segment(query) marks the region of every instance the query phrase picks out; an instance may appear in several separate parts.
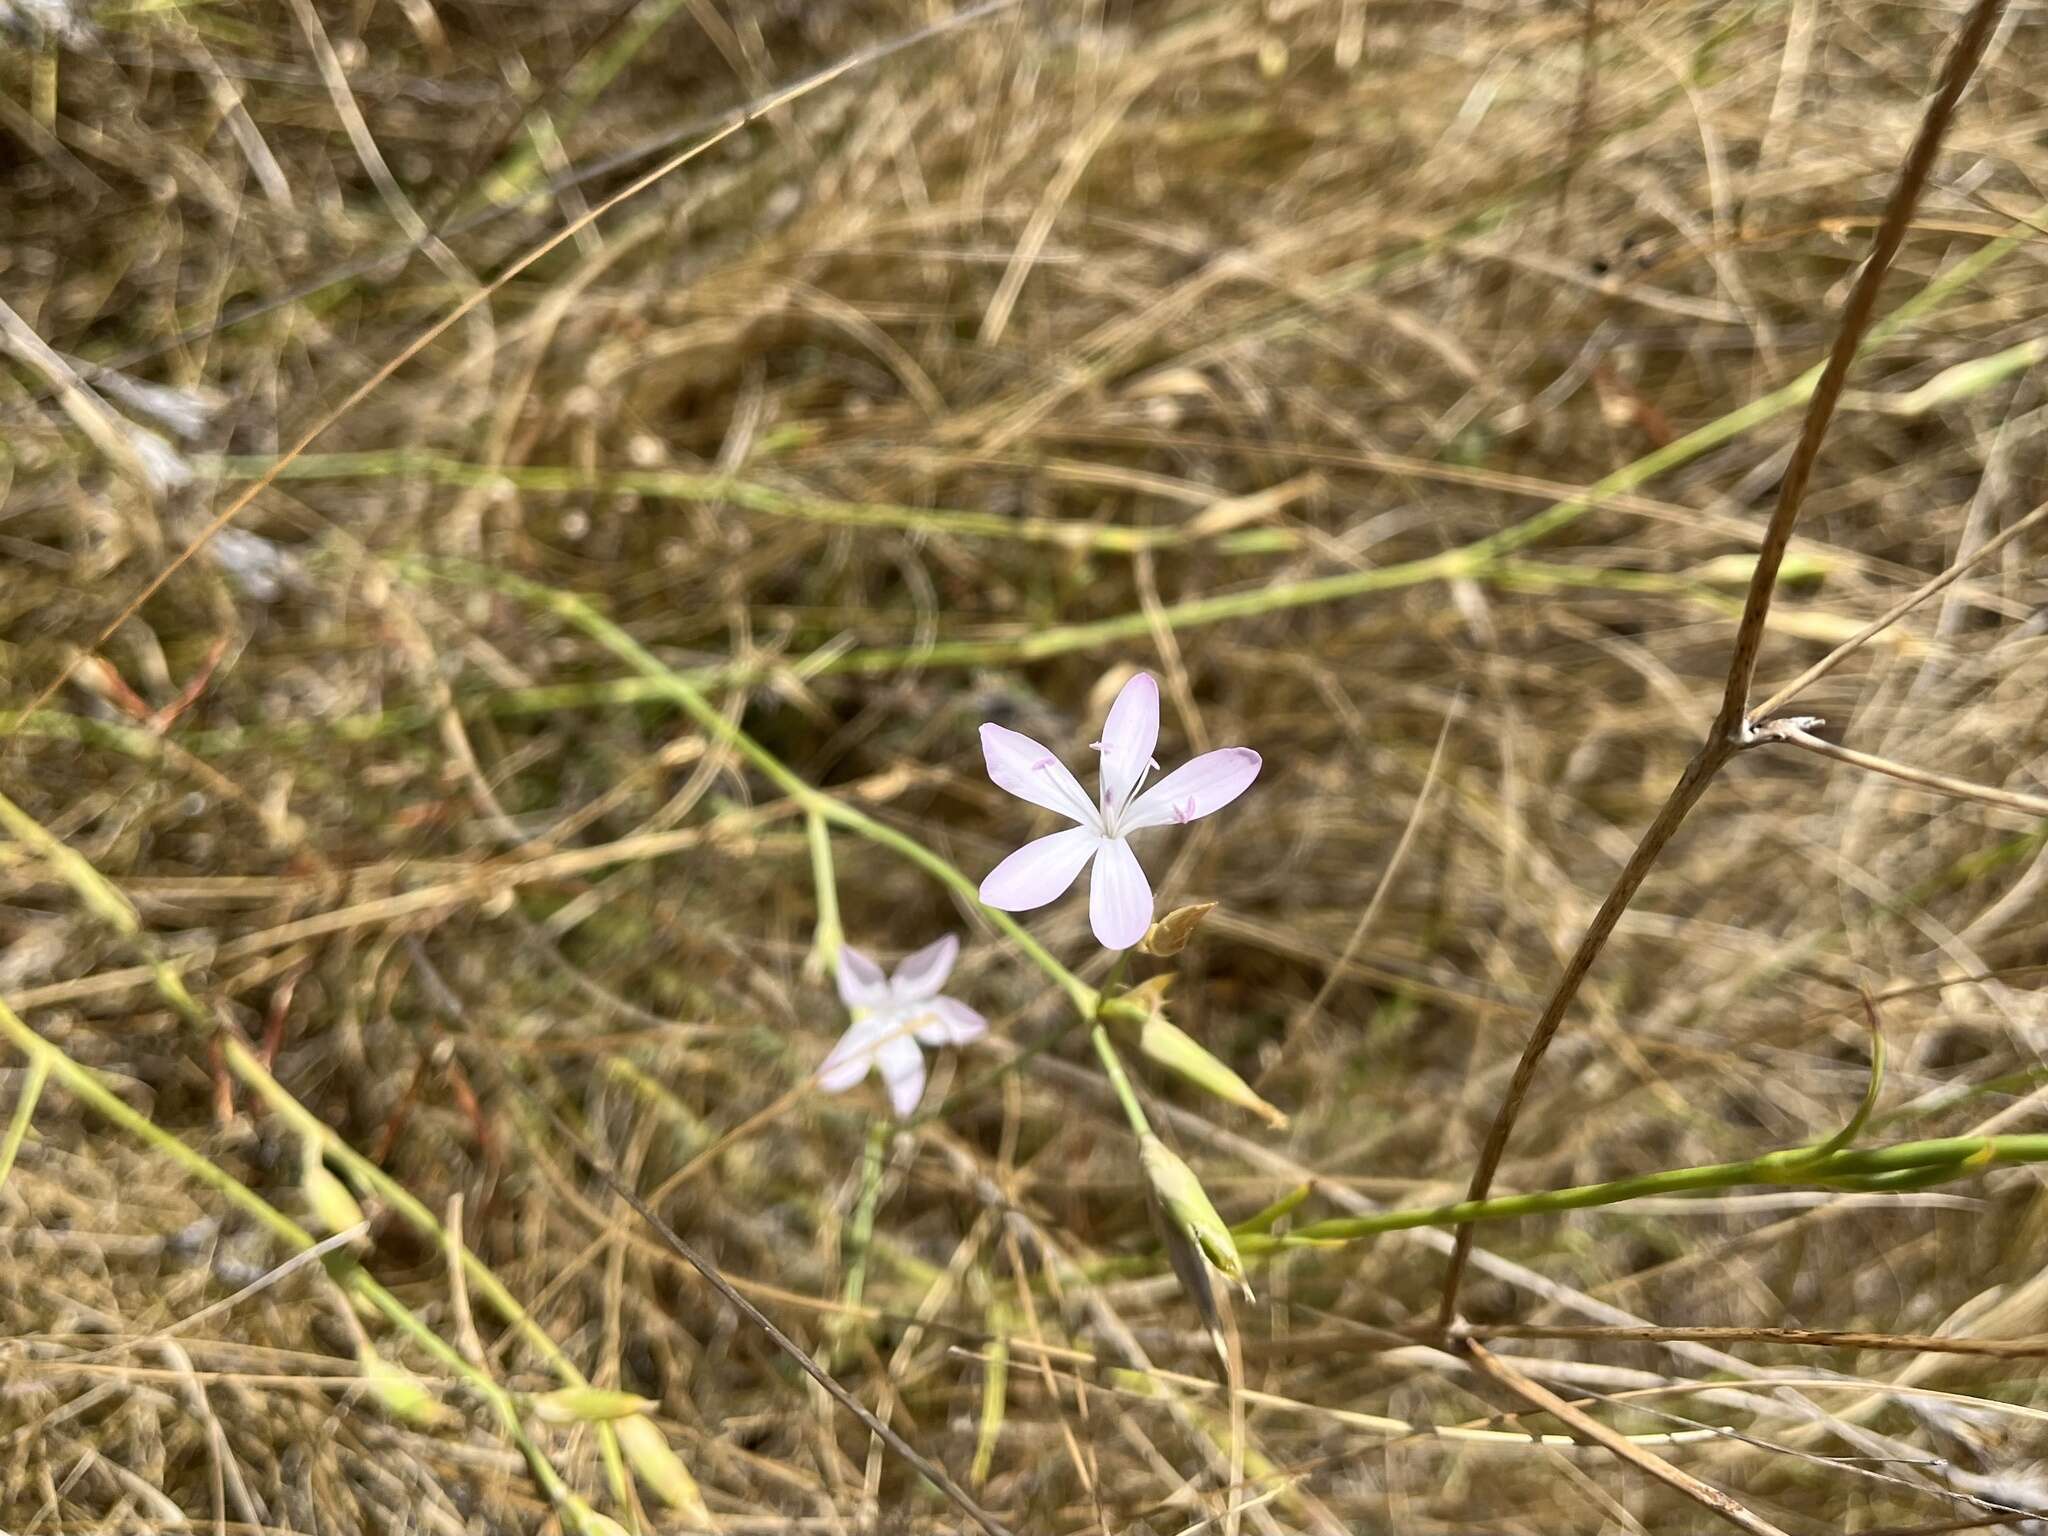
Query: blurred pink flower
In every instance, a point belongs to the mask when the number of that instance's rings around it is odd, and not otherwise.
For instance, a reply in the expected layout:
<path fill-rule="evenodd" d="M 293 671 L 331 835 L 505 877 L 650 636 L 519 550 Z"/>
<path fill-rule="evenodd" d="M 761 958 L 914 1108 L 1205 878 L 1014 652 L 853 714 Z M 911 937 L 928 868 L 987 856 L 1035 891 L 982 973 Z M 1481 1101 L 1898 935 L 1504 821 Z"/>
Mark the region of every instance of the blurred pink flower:
<path fill-rule="evenodd" d="M 1045 905 L 1063 894 L 1092 860 L 1090 915 L 1095 937 L 1108 949 L 1129 949 L 1143 938 L 1152 920 L 1154 893 L 1127 839 L 1132 831 L 1193 821 L 1227 805 L 1252 785 L 1262 766 L 1258 752 L 1235 746 L 1202 754 L 1141 790 L 1147 772 L 1159 768 L 1152 754 L 1158 735 L 1158 687 L 1151 675 L 1140 672 L 1123 687 L 1112 706 L 1098 742 L 1100 805 L 1091 801 L 1077 780 L 1049 749 L 1020 733 L 990 722 L 980 729 L 990 779 L 1009 793 L 1064 816 L 1078 825 L 1032 841 L 1003 860 L 982 882 L 979 898 L 989 906 L 1008 911 L 1026 911 Z"/>
<path fill-rule="evenodd" d="M 846 1091 L 866 1077 L 871 1068 L 879 1070 L 896 1113 L 905 1118 L 916 1109 L 926 1081 L 926 1068 L 919 1042 L 929 1046 L 964 1045 L 987 1032 L 984 1016 L 953 998 L 938 994 L 956 963 L 959 940 L 948 935 L 906 957 L 890 977 L 865 953 L 848 945 L 840 948 L 837 969 L 838 992 L 854 1019 L 817 1072 L 818 1087 L 829 1094 Z"/>

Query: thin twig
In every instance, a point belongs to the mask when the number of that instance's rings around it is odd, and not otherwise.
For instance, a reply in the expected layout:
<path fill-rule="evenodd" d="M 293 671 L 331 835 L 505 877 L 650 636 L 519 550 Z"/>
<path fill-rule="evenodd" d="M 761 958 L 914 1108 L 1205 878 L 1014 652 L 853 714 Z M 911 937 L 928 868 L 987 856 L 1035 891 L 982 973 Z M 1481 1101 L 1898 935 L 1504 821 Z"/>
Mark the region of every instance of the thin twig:
<path fill-rule="evenodd" d="M 1483 1145 L 1467 1196 L 1473 1202 L 1486 1197 L 1536 1072 L 1589 970 L 1657 859 L 1728 759 L 1755 741 L 1748 700 L 1779 568 L 1792 536 L 1807 483 L 1851 365 L 1871 323 L 1880 286 L 1904 236 L 1964 90 L 2003 8 L 2003 0 L 1975 0 L 1943 67 L 1939 87 L 1922 120 L 1865 263 L 1849 298 L 1832 350 L 1811 397 L 1802 429 L 1780 487 L 1780 496 L 1760 547 L 1734 644 L 1721 706 L 1705 740 L 1626 864 L 1580 942 L 1529 1037 Z M 1450 1258 L 1437 1319 L 1441 1327 L 1455 1319 L 1458 1293 L 1472 1244 L 1472 1228 L 1460 1227 Z"/>
<path fill-rule="evenodd" d="M 1695 1501 L 1734 1526 L 1756 1536 L 1787 1536 L 1780 1528 L 1762 1519 L 1725 1493 L 1678 1468 L 1589 1415 L 1545 1387 L 1517 1371 L 1475 1341 L 1466 1340 L 1464 1350 L 1479 1369 L 1528 1402 L 1550 1414 L 1634 1466 Z"/>
<path fill-rule="evenodd" d="M 1962 778 L 1923 769 L 1852 749 L 1820 738 L 1795 725 L 1786 724 L 1773 731 L 1773 738 L 1822 756 L 1876 772 L 1931 791 L 1956 798 L 1971 800 L 2037 817 L 2048 817 L 2048 798 L 1982 785 Z"/>

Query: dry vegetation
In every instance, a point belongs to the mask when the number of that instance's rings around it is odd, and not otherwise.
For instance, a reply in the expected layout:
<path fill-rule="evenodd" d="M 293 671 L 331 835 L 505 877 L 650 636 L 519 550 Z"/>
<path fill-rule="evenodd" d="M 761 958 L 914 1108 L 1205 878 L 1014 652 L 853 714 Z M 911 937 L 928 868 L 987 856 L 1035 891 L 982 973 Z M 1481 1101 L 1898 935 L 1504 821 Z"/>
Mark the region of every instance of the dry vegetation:
<path fill-rule="evenodd" d="M 990 1014 L 990 1042 L 936 1057 L 926 1120 L 871 1142 L 879 1085 L 827 1099 L 805 1085 L 845 1018 L 811 950 L 817 909 L 802 807 L 674 705 L 673 668 L 797 774 L 980 875 L 1034 826 L 982 773 L 974 726 L 1006 720 L 1077 756 L 1130 666 L 1163 678 L 1166 757 L 1237 741 L 1266 754 L 1254 792 L 1147 858 L 1167 897 L 1223 904 L 1177 962 L 1173 1017 L 1292 1116 L 1279 1131 L 1131 1058 L 1156 1121 L 1234 1221 L 1313 1181 L 1289 1223 L 1456 1199 L 1562 962 L 1712 717 L 1753 552 L 1820 359 L 1959 11 L 1831 0 L 1489 6 L 1416 0 L 1001 5 L 954 26 L 938 4 L 626 0 L 122 5 L 0 0 L 0 677 L 3 683 L 0 995 L 25 1022 L 0 1057 L 17 1143 L 0 1195 L 0 1528 L 265 1532 L 966 1529 L 964 1515 L 820 1390 L 577 1157 L 586 1142 L 835 1377 L 1014 1531 L 1671 1532 L 1725 1530 L 1725 1516 L 1600 1449 L 1455 1428 L 1582 1436 L 1431 1334 L 1451 1234 L 1433 1226 L 1255 1262 L 1234 1401 L 1149 1224 L 1130 1134 L 1065 1000 L 978 911 L 885 847 L 833 837 L 847 936 L 891 958 L 949 928 L 969 935 L 955 989 Z M 1890 1065 L 1862 1144 L 2042 1127 L 2047 585 L 2032 527 L 1864 646 L 1799 700 L 1856 749 L 2010 793 L 1991 805 L 1778 746 L 1733 762 L 1626 914 L 1537 1078 L 1497 1186 L 1527 1192 L 1797 1148 L 1844 1124 L 1869 1078 L 1859 986 L 1879 995 Z M 2048 1205 L 2033 1167 L 1995 1166 L 1928 1190 L 1748 1186 L 1483 1225 L 1460 1307 L 1473 1323 L 1592 1326 L 1579 1338 L 1492 1337 L 1493 1354 L 1713 1486 L 1783 1533 L 2016 1529 L 2047 1508 Z M 1760 683 L 1770 690 L 2042 500 L 2043 16 L 2014 6 L 1953 126 L 1825 450 L 1773 614 Z M 842 63 L 523 269 L 367 395 L 100 645 L 128 601 L 333 405 L 525 252 L 748 103 Z M 579 1378 L 643 1395 L 704 1501 L 619 1474 L 602 1431 L 516 1400 Z M 1053 953 L 1103 983 L 1080 899 L 1028 919 Z M 369 1214 L 354 1246 L 293 1258 L 346 1185 Z M 1790 1327 L 1988 1340 L 1972 1353 L 1764 1334 Z M 580 613 L 503 578 L 581 597 L 652 656 L 638 669 Z"/>

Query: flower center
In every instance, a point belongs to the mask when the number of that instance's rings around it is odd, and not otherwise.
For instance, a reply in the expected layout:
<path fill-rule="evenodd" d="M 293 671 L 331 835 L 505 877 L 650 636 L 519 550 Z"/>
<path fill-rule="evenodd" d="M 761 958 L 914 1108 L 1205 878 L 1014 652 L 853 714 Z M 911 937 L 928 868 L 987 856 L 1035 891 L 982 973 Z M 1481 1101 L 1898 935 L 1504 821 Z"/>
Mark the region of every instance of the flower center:
<path fill-rule="evenodd" d="M 1122 750 L 1097 741 L 1090 746 L 1103 756 L 1098 775 L 1103 782 L 1101 819 L 1105 835 L 1113 839 L 1122 836 L 1118 825 L 1121 816 L 1138 797 L 1149 774 L 1159 770 L 1160 766 L 1156 758 L 1149 758 L 1141 765 L 1120 797 L 1111 794 L 1105 771 Z"/>

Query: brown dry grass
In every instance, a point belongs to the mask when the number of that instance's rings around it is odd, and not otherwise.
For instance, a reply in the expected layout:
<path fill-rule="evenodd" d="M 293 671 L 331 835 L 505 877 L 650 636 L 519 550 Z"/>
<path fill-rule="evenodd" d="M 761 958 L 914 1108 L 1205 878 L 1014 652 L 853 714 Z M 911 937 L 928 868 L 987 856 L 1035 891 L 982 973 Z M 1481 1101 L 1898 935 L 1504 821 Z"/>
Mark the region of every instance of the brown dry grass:
<path fill-rule="evenodd" d="M 1268 768 L 1239 807 L 1147 858 L 1171 896 L 1224 903 L 1179 964 L 1175 1017 L 1294 1117 L 1282 1134 L 1143 1072 L 1166 1129 L 1235 1220 L 1313 1176 L 1309 1211 L 1454 1199 L 1559 966 L 1714 712 L 1743 580 L 1798 414 L 1763 415 L 1507 557 L 1379 581 L 1372 574 L 1473 545 L 1764 396 L 1821 357 L 1955 15 L 1946 8 L 1660 4 L 1544 8 L 1221 3 L 1011 8 L 865 63 L 730 138 L 524 272 L 347 416 L 0 746 L 5 792 L 123 888 L 203 1004 L 273 1056 L 282 1087 L 466 1238 L 583 1374 L 648 1395 L 725 1530 L 953 1529 L 960 1516 L 823 1397 L 580 1168 L 539 1104 L 565 1115 L 643 1191 L 691 1168 L 662 1211 L 870 1406 L 964 1482 L 990 1429 L 980 1500 L 1018 1531 L 1710 1531 L 1711 1514 L 1597 1450 L 1388 1436 L 1342 1416 L 1560 1429 L 1461 1360 L 1409 1341 L 1443 1284 L 1440 1231 L 1285 1256 L 1242 1307 L 1243 1432 L 1205 1383 L 1215 1366 L 1170 1280 L 1089 1266 L 1156 1252 L 1122 1116 L 1040 976 L 917 870 L 848 839 L 835 846 L 848 937 L 892 955 L 952 926 L 996 1042 L 946 1059 L 947 1115 L 889 1143 L 864 1267 L 853 1236 L 875 1088 L 838 1100 L 800 1091 L 844 1019 L 806 959 L 814 912 L 802 818 L 570 626 L 407 561 L 454 556 L 585 595 L 673 667 L 726 664 L 717 700 L 786 763 L 980 873 L 1031 827 L 981 774 L 973 726 L 996 717 L 1078 750 L 1101 715 L 1104 671 L 1147 665 L 1166 682 L 1168 751 L 1246 741 Z M 19 345 L 0 402 L 0 678 L 26 706 L 270 457 L 482 280 L 737 104 L 933 22 L 929 6 L 412 4 L 347 8 L 103 7 L 67 36 L 20 21 L 0 58 L 0 296 L 105 402 L 65 403 Z M 1865 1074 L 1857 985 L 1881 992 L 1891 1062 L 1877 1138 L 2041 1128 L 2044 839 L 2038 821 L 1799 754 L 1755 751 L 1734 762 L 1627 914 L 1536 1083 L 1499 1183 L 1523 1191 L 1750 1155 L 1827 1135 L 1854 1108 Z M 562 1517 L 477 1391 L 305 1265 L 165 1338 L 290 1256 L 233 1205 L 50 1086 L 0 1195 L 0 1523 L 6 1530 L 535 1531 Z M 1746 1191 L 1484 1227 L 1462 1308 L 1475 1321 L 1832 1328 L 2008 1339 L 2048 1332 L 2039 1178 L 2019 1168 L 1929 1194 Z M 1658 1452 L 1790 1533 L 1942 1529 L 2048 1509 L 2036 1362 L 1736 1339 L 1496 1339 L 1492 1352 L 1624 1431 L 1736 1430 Z M 1768 689 L 2043 499 L 2039 354 L 1961 374 L 2041 335 L 2041 243 L 2030 235 L 1864 359 L 1822 458 L 1761 671 Z M 300 1135 L 240 1084 L 29 842 L 0 842 L 0 997 L 213 1165 L 301 1218 Z M 1852 747 L 2027 795 L 2044 790 L 2041 536 L 2029 530 L 1804 696 Z M 1993 45 L 1879 307 L 1890 312 L 2038 206 L 2043 22 L 2022 7 Z M 422 1321 L 515 1392 L 556 1382 L 388 1202 L 372 1199 L 366 1270 Z M 147 485 L 121 377 L 193 392 L 186 483 Z M 590 1428 L 530 1424 L 566 1484 L 620 1521 L 690 1525 L 618 1503 Z M 363 1387 L 364 1336 L 464 1415 L 411 1426 Z M 1337 971 L 1458 697 L 1443 778 L 1381 910 Z M 537 141 L 556 193 L 492 210 L 484 191 Z M 1076 965 L 1094 951 L 1072 900 L 1032 926 Z M 1000 1422 L 988 1427 L 989 1338 L 1011 1338 Z M 404 258 L 408 225 L 448 233 Z"/>

